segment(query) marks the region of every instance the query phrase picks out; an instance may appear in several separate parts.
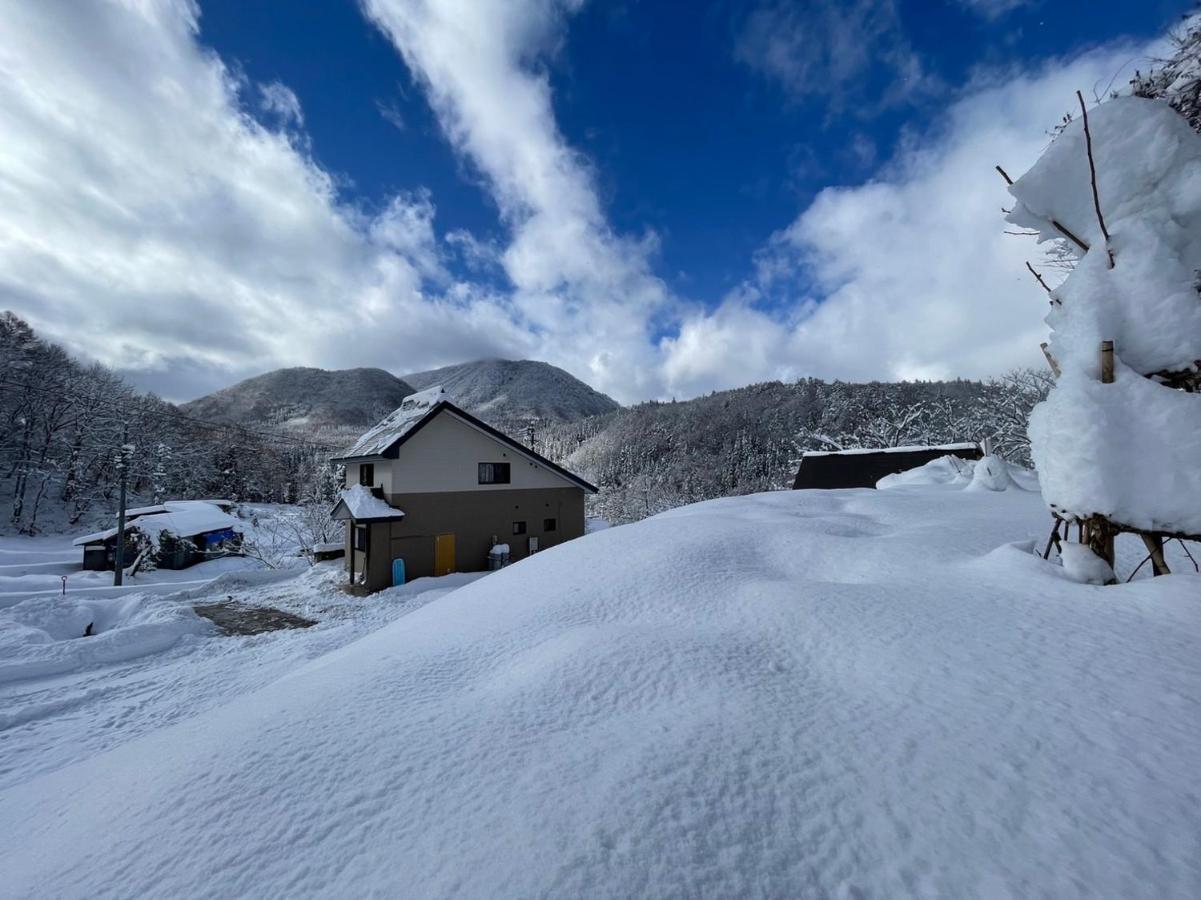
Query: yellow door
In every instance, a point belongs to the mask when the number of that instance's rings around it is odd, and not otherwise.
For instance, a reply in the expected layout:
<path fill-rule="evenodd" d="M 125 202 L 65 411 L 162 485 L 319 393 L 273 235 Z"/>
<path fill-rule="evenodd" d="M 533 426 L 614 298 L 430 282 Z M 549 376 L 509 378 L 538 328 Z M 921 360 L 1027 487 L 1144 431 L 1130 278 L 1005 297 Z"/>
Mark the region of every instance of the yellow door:
<path fill-rule="evenodd" d="M 434 576 L 439 576 L 448 574 L 455 571 L 455 537 L 453 533 L 436 535 L 435 542 Z"/>

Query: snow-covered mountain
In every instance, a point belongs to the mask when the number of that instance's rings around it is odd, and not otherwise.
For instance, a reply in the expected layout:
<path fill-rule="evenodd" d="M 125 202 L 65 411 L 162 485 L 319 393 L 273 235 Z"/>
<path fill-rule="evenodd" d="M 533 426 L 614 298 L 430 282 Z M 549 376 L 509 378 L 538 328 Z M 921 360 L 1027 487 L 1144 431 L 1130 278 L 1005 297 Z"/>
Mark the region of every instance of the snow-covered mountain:
<path fill-rule="evenodd" d="M 538 419 L 562 422 L 571 422 L 590 416 L 611 412 L 620 408 L 617 402 L 561 369 L 540 361 L 487 359 L 405 375 L 404 379 L 419 390 L 441 383 L 456 404 L 475 415 L 495 423 L 502 423 L 525 419 Z"/>
<path fill-rule="evenodd" d="M 410 384 L 382 369 L 365 368 L 331 371 L 315 368 L 296 367 L 276 370 L 240 382 L 228 388 L 183 404 L 181 408 L 190 415 L 207 420 L 242 425 L 272 425 L 311 429 L 350 427 L 359 428 L 372 424 L 397 407 L 403 399 L 416 391 Z"/>

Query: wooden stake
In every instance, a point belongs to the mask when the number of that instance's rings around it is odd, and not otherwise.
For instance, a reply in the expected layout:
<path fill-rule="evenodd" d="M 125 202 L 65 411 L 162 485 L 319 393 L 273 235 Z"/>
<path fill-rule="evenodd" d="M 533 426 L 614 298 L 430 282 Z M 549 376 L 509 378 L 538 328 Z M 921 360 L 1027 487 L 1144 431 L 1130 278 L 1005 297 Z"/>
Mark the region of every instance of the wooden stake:
<path fill-rule="evenodd" d="M 1091 133 L 1088 121 L 1087 109 L 1081 91 L 1076 92 L 1082 113 L 1087 155 L 1090 171 L 1091 186 L 1095 210 L 1106 246 L 1108 257 L 1108 266 L 1111 270 L 1114 266 L 1114 255 L 1110 243 L 1110 237 L 1103 216 L 1098 193 L 1096 170 L 1092 147 Z"/>
<path fill-rule="evenodd" d="M 1101 342 L 1101 382 L 1105 384 L 1111 384 L 1114 380 L 1114 343 L 1111 339 Z"/>
<path fill-rule="evenodd" d="M 1040 343 L 1040 347 L 1055 377 L 1058 378 L 1061 374 L 1061 372 L 1058 364 L 1054 357 L 1050 354 L 1047 341 Z"/>
<path fill-rule="evenodd" d="M 1141 534 L 1140 536 L 1149 553 L 1152 563 L 1154 576 L 1167 575 L 1170 571 L 1163 553 L 1163 538 L 1157 535 Z"/>

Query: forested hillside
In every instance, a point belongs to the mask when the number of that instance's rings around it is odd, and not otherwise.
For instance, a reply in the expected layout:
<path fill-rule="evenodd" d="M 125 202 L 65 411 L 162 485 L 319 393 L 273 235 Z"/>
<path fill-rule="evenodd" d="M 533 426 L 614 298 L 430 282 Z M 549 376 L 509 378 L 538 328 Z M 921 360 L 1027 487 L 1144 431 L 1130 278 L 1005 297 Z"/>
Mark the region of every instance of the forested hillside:
<path fill-rule="evenodd" d="M 406 381 L 419 390 L 440 384 L 459 406 L 497 426 L 516 433 L 533 420 L 572 422 L 589 416 L 605 414 L 621 408 L 614 400 L 561 369 L 541 361 L 487 359 L 405 375 Z"/>
<path fill-rule="evenodd" d="M 330 371 L 316 368 L 296 367 L 274 370 L 181 405 L 183 411 L 196 417 L 228 424 L 306 430 L 312 434 L 323 428 L 334 431 L 366 428 L 399 406 L 403 399 L 416 391 L 411 385 L 380 368 L 362 368 Z"/>
<path fill-rule="evenodd" d="M 81 365 L 59 347 L 38 338 L 26 323 L 10 312 L 0 315 L 0 498 L 9 508 L 1 523 L 25 533 L 84 524 L 104 519 L 115 510 L 122 464 L 128 467 L 130 506 L 166 498 L 212 497 L 290 501 L 329 498 L 333 483 L 326 450 L 300 438 L 279 437 L 248 428 L 196 420 L 157 397 L 140 394 L 106 367 Z"/>
<path fill-rule="evenodd" d="M 546 424 L 538 430 L 541 450 L 591 480 L 602 490 L 592 501 L 594 512 L 614 522 L 629 521 L 689 502 L 790 486 L 802 450 L 896 446 L 993 438 L 999 451 L 1012 461 L 1029 465 L 1025 425 L 1030 408 L 1046 395 L 1050 374 L 1021 370 L 987 383 L 971 381 L 857 384 L 806 379 L 790 384 L 770 382 L 713 394 L 687 402 L 647 403 L 568 425 Z"/>

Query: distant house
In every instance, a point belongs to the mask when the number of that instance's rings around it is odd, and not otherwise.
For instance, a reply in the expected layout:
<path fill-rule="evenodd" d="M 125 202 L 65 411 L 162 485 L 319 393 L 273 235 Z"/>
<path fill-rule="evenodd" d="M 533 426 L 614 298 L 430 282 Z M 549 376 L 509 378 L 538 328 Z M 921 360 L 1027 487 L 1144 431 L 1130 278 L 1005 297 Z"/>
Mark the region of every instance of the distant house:
<path fill-rule="evenodd" d="M 855 449 L 831 451 L 808 451 L 803 454 L 792 489 L 874 488 L 877 481 L 886 476 L 920 466 L 946 455 L 975 460 L 983 456 L 979 444 L 967 442 L 933 446 L 912 446 L 871 449 Z"/>
<path fill-rule="evenodd" d="M 143 548 L 150 546 L 155 553 L 155 562 L 159 568 L 182 569 L 204 560 L 220 557 L 241 548 L 241 521 L 228 513 L 235 506 L 231 500 L 191 500 L 187 501 L 169 501 L 151 506 L 131 508 L 126 511 L 125 562 L 129 566 Z M 111 528 L 78 538 L 72 543 L 83 548 L 83 568 L 93 570 L 112 570 L 115 566 L 118 528 Z"/>
<path fill-rule="evenodd" d="M 346 564 L 350 578 L 371 592 L 418 577 L 487 569 L 490 549 L 507 543 L 511 559 L 517 560 L 585 533 L 584 497 L 597 488 L 452 404 L 440 386 L 412 395 L 333 462 L 346 466 L 346 485 L 332 515 L 347 522 Z"/>

